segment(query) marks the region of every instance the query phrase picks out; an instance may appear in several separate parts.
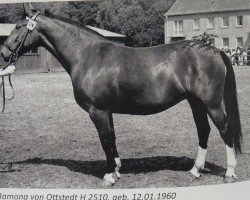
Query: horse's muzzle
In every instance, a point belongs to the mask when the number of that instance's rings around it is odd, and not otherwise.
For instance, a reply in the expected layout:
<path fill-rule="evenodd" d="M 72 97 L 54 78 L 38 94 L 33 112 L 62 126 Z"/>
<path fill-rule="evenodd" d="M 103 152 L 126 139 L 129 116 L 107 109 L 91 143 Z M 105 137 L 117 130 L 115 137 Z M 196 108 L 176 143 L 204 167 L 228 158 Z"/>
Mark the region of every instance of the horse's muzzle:
<path fill-rule="evenodd" d="M 12 54 L 12 53 L 7 47 L 3 46 L 2 45 L 1 51 L 1 55 L 4 59 L 5 62 L 8 62 Z"/>

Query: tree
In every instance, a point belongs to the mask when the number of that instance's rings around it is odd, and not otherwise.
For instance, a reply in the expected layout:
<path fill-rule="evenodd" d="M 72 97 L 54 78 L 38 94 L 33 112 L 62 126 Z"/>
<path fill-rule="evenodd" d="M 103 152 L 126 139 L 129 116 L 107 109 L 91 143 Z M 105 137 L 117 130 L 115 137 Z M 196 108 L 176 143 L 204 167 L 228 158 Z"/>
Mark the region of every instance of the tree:
<path fill-rule="evenodd" d="M 113 31 L 119 32 L 126 35 L 128 39 L 127 45 L 132 46 L 151 46 L 165 43 L 164 42 L 164 15 L 167 11 L 173 4 L 176 0 L 119 0 L 115 1 L 105 1 L 99 4 L 99 10 L 97 14 L 97 21 L 101 28 L 107 29 Z"/>
<path fill-rule="evenodd" d="M 175 1 L 171 0 L 157 0 L 159 1 L 154 1 L 154 2 L 150 8 L 146 11 L 147 13 L 148 19 L 147 24 L 148 28 L 147 31 L 150 39 L 149 39 L 148 43 L 150 46 L 154 45 L 163 44 L 164 42 L 164 15 L 171 7 Z"/>
<path fill-rule="evenodd" d="M 66 12 L 69 18 L 81 24 L 85 25 L 89 25 L 96 26 L 97 24 L 96 20 L 98 8 L 98 3 L 100 2 L 96 1 L 92 2 L 93 1 L 87 2 L 79 2 L 75 1 L 77 2 L 69 2 L 68 10 Z"/>
<path fill-rule="evenodd" d="M 0 23 L 12 23 L 22 19 L 23 17 L 23 8 L 22 4 L 0 4 Z"/>
<path fill-rule="evenodd" d="M 24 13 L 23 4 L 19 3 L 21 4 L 0 4 L 0 22 L 3 23 L 15 23 L 19 20 L 23 19 L 24 17 Z M 49 10 L 53 14 L 67 17 L 66 13 L 65 15 L 65 10 L 68 10 L 68 3 L 66 2 L 56 2 L 52 3 L 34 3 L 32 4 L 35 9 L 41 11 L 42 14 L 43 12 L 44 14 L 45 10 Z"/>

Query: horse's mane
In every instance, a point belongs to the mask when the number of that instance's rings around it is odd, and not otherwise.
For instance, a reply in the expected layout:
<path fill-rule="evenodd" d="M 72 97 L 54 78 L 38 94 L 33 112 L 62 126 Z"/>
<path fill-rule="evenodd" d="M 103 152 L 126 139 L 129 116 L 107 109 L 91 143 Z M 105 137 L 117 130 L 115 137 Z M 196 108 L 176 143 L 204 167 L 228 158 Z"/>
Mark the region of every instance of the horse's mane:
<path fill-rule="evenodd" d="M 56 15 L 52 14 L 50 11 L 46 10 L 45 11 L 44 15 L 47 17 L 54 19 L 56 19 L 63 22 L 73 25 L 81 29 L 86 30 L 91 33 L 100 37 L 104 39 L 107 39 L 104 36 L 95 31 L 94 31 L 91 29 L 75 21 L 65 17 L 63 17 Z"/>

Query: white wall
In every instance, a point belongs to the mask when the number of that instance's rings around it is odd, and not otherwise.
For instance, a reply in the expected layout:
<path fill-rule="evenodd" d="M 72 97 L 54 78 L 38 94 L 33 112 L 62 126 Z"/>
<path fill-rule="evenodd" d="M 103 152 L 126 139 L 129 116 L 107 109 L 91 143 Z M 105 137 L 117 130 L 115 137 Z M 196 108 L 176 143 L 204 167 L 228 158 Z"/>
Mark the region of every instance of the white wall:
<path fill-rule="evenodd" d="M 249 39 L 250 29 L 250 11 L 239 11 L 237 12 L 212 13 L 181 16 L 170 16 L 165 19 L 165 43 L 169 43 L 172 36 L 174 36 L 174 21 L 179 20 L 183 20 L 184 31 L 184 35 L 186 39 L 192 39 L 193 36 L 199 35 L 205 32 L 205 31 L 210 34 L 215 34 L 220 37 L 215 39 L 215 46 L 222 49 L 222 38 L 229 38 L 229 48 L 236 48 L 236 37 L 243 37 L 243 42 L 248 48 L 250 37 Z M 215 26 L 212 30 L 207 28 L 207 19 L 212 17 L 216 18 L 215 19 Z M 200 19 L 200 30 L 193 30 L 193 19 L 198 19 L 196 18 Z M 243 27 L 236 27 L 236 16 L 243 16 Z M 229 27 L 225 28 L 222 28 L 222 17 L 229 17 Z"/>

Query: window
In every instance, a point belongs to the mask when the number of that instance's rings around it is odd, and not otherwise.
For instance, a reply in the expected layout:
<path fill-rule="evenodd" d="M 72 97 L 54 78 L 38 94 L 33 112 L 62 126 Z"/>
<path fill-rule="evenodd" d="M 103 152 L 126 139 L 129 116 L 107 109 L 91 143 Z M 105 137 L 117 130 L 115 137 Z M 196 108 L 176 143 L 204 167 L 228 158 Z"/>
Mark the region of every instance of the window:
<path fill-rule="evenodd" d="M 207 28 L 212 29 L 210 28 L 214 28 L 214 18 L 208 18 L 207 24 Z"/>
<path fill-rule="evenodd" d="M 200 29 L 200 19 L 194 19 L 193 22 L 193 29 L 197 29 L 195 30 Z"/>
<path fill-rule="evenodd" d="M 241 47 L 242 49 L 243 45 L 243 38 L 242 37 L 238 37 L 237 39 L 236 37 L 236 43 L 237 47 Z"/>
<path fill-rule="evenodd" d="M 181 21 L 175 21 L 174 24 L 174 35 L 183 35 L 184 28 L 183 27 L 183 20 L 179 20 Z"/>
<path fill-rule="evenodd" d="M 238 27 L 243 26 L 243 17 L 241 16 L 237 16 L 236 19 L 236 26 Z"/>
<path fill-rule="evenodd" d="M 223 17 L 222 20 L 222 27 L 228 27 L 229 25 L 229 21 L 228 17 Z"/>
<path fill-rule="evenodd" d="M 229 47 L 229 38 L 223 38 L 223 48 L 225 48 Z"/>

